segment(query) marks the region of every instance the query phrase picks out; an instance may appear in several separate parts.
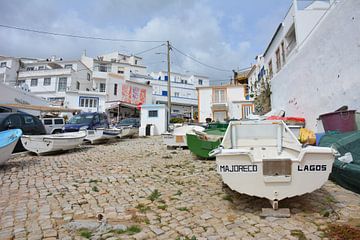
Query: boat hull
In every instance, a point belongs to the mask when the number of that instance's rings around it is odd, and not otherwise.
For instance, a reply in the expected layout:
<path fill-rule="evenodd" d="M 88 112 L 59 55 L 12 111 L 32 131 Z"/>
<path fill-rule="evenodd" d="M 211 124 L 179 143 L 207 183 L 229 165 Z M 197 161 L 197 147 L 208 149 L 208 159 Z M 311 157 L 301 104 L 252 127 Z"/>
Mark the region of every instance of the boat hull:
<path fill-rule="evenodd" d="M 221 176 L 224 183 L 237 192 L 257 197 L 266 198 L 273 202 L 292 197 L 312 192 L 322 187 L 328 179 L 332 169 L 332 165 L 334 161 L 334 150 L 330 148 L 308 146 L 303 148 L 289 128 L 281 121 L 264 121 L 260 122 L 232 122 L 229 126 L 219 149 L 212 151 L 216 155 L 217 171 Z"/>
<path fill-rule="evenodd" d="M 4 131 L 0 133 L 1 140 L 0 149 L 0 165 L 2 165 L 6 163 L 10 157 L 22 133 L 23 132 L 19 129 L 13 129 L 15 130 L 10 130 Z"/>
<path fill-rule="evenodd" d="M 186 137 L 187 145 L 190 151 L 198 157 L 205 159 L 215 159 L 215 157 L 213 157 L 209 156 L 210 151 L 211 151 L 216 148 L 221 144 L 221 139 L 214 141 L 206 140 L 195 134 L 189 134 L 186 134 Z"/>
<path fill-rule="evenodd" d="M 162 134 L 163 142 L 166 145 L 170 147 L 188 147 L 186 134 L 192 132 L 193 130 L 198 131 L 204 131 L 204 128 L 199 126 L 189 125 L 191 126 L 183 126 L 173 129 L 175 130 L 171 133 L 168 133 Z"/>
<path fill-rule="evenodd" d="M 82 144 L 83 141 L 86 136 L 86 132 L 84 131 L 73 133 L 65 133 L 49 135 L 37 135 L 33 136 L 27 135 L 22 136 L 21 140 L 25 149 L 26 149 L 39 155 L 41 154 L 45 154 L 53 152 L 70 150 L 75 148 Z"/>
<path fill-rule="evenodd" d="M 84 140 L 84 141 L 89 142 L 92 144 L 96 144 L 104 142 L 115 138 L 121 133 L 121 129 L 98 129 L 94 130 L 87 130 L 87 134 Z"/>

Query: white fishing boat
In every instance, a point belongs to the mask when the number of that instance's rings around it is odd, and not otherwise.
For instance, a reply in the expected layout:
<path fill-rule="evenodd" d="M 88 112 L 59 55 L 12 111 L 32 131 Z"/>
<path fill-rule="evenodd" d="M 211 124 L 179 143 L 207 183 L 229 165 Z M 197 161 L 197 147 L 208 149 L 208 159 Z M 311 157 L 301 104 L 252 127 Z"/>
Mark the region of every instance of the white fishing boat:
<path fill-rule="evenodd" d="M 63 133 L 48 135 L 22 135 L 21 140 L 24 148 L 39 155 L 53 152 L 62 151 L 73 149 L 81 145 L 83 141 L 86 136 L 86 131 L 81 131 L 77 132 Z"/>
<path fill-rule="evenodd" d="M 10 157 L 18 141 L 22 134 L 22 131 L 19 129 L 10 129 L 12 130 L 8 130 L 0 132 L 0 165 L 4 164 Z"/>
<path fill-rule="evenodd" d="M 87 130 L 87 135 L 84 140 L 84 141 L 89 142 L 92 144 L 95 144 L 107 141 L 111 139 L 115 138 L 121 133 L 121 129 L 111 129 L 97 128 L 99 129 L 91 130 Z"/>
<path fill-rule="evenodd" d="M 163 141 L 166 146 L 171 147 L 187 147 L 186 134 L 189 133 L 196 131 L 197 132 L 201 132 L 205 130 L 205 128 L 200 126 L 192 125 L 186 125 L 174 128 L 173 132 L 169 132 L 162 134 Z"/>
<path fill-rule="evenodd" d="M 278 201 L 287 198 L 312 192 L 317 189 L 321 188 L 323 184 L 327 181 L 332 169 L 335 151 L 331 148 L 307 146 L 303 147 L 289 128 L 281 121 L 231 121 L 228 127 L 220 147 L 212 151 L 210 155 L 216 155 L 216 160 L 218 171 L 222 178 L 224 183 L 237 192 L 257 197 L 266 198 L 270 200 L 274 209 L 278 208 Z"/>
<path fill-rule="evenodd" d="M 118 129 L 121 129 L 121 131 L 118 135 L 118 137 L 123 138 L 130 138 L 134 136 L 139 133 L 139 128 L 131 126 L 122 126 Z"/>

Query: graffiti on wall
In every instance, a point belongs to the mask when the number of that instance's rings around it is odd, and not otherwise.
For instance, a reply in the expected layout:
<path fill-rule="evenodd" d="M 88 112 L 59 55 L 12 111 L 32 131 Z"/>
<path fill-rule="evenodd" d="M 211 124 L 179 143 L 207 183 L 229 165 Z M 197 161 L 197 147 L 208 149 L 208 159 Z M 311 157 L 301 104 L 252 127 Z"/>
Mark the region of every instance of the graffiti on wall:
<path fill-rule="evenodd" d="M 144 89 L 126 84 L 123 84 L 122 87 L 122 101 L 127 103 L 134 104 L 141 104 L 145 103 L 146 97 L 146 89 Z"/>

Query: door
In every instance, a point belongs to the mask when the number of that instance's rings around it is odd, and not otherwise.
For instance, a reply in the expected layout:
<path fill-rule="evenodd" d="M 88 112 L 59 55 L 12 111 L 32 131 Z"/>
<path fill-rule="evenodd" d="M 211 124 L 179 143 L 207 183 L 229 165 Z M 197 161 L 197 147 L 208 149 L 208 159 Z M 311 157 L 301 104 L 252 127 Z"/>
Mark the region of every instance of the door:
<path fill-rule="evenodd" d="M 251 115 L 253 111 L 253 104 L 243 104 L 242 107 L 242 117 L 243 119 L 247 119 L 249 115 Z"/>
<path fill-rule="evenodd" d="M 216 122 L 221 122 L 225 121 L 226 117 L 227 119 L 227 115 L 226 111 L 217 111 L 213 113 L 213 120 Z"/>

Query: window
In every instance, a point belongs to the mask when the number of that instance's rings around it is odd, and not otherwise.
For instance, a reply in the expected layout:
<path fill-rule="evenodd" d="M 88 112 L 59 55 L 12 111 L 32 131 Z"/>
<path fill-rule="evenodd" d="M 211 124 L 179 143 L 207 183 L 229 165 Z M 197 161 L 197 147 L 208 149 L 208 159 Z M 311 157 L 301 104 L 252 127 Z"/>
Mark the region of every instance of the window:
<path fill-rule="evenodd" d="M 217 103 L 223 103 L 227 102 L 225 100 L 225 89 L 215 89 L 214 92 L 214 102 Z"/>
<path fill-rule="evenodd" d="M 52 119 L 45 119 L 44 121 L 44 125 L 52 125 Z"/>
<path fill-rule="evenodd" d="M 118 84 L 114 84 L 114 95 L 117 95 L 118 88 Z"/>
<path fill-rule="evenodd" d="M 38 70 L 44 70 L 45 68 L 45 66 L 38 66 Z"/>
<path fill-rule="evenodd" d="M 148 113 L 148 117 L 158 117 L 158 110 L 150 110 Z"/>
<path fill-rule="evenodd" d="M 100 64 L 98 68 L 100 72 L 107 72 L 108 70 L 107 65 Z"/>
<path fill-rule="evenodd" d="M 282 41 L 281 45 L 282 57 L 283 65 L 284 65 L 286 60 L 285 55 L 285 48 L 284 41 Z"/>
<path fill-rule="evenodd" d="M 19 86 L 23 84 L 25 84 L 25 80 L 18 80 L 18 84 Z"/>
<path fill-rule="evenodd" d="M 34 67 L 27 67 L 26 70 L 29 71 L 33 71 L 34 69 Z"/>
<path fill-rule="evenodd" d="M 168 81 L 168 76 L 166 74 L 164 77 L 165 82 L 166 81 Z"/>
<path fill-rule="evenodd" d="M 0 67 L 6 67 L 7 63 L 6 65 L 6 62 L 1 62 Z"/>
<path fill-rule="evenodd" d="M 80 90 L 80 82 L 78 80 L 76 83 L 76 89 L 79 90 Z"/>
<path fill-rule="evenodd" d="M 93 97 L 79 97 L 79 107 L 84 107 L 97 108 L 98 106 L 98 99 Z"/>
<path fill-rule="evenodd" d="M 35 122 L 32 116 L 28 116 L 26 115 L 25 114 L 24 119 L 25 124 L 30 125 L 36 124 L 35 123 Z"/>
<path fill-rule="evenodd" d="M 175 97 L 179 97 L 180 95 L 180 93 L 178 92 L 176 92 L 174 93 Z"/>
<path fill-rule="evenodd" d="M 277 71 L 278 73 L 281 69 L 281 60 L 280 49 L 279 47 L 276 51 L 276 63 Z"/>
<path fill-rule="evenodd" d="M 135 60 L 135 65 L 137 65 L 138 61 L 139 60 Z"/>
<path fill-rule="evenodd" d="M 203 80 L 201 79 L 199 79 L 198 82 L 199 85 L 203 85 Z"/>
<path fill-rule="evenodd" d="M 72 64 L 66 64 L 65 63 L 64 68 L 69 69 L 70 69 L 72 68 Z"/>
<path fill-rule="evenodd" d="M 270 80 L 273 76 L 273 70 L 272 65 L 272 61 L 270 61 L 268 65 L 269 67 L 269 74 Z"/>
<path fill-rule="evenodd" d="M 162 91 L 162 96 L 167 96 L 168 94 L 168 92 L 166 91 Z"/>
<path fill-rule="evenodd" d="M 43 86 L 47 86 L 51 85 L 51 78 L 44 78 Z"/>
<path fill-rule="evenodd" d="M 29 85 L 33 86 L 37 86 L 38 84 L 38 79 L 31 79 L 31 84 Z"/>
<path fill-rule="evenodd" d="M 67 83 L 67 78 L 65 77 L 61 77 L 59 78 L 58 87 L 58 91 L 60 92 L 64 92 L 66 91 Z"/>
<path fill-rule="evenodd" d="M 64 120 L 62 119 L 55 119 L 54 122 L 56 124 L 64 124 Z"/>
<path fill-rule="evenodd" d="M 107 91 L 106 90 L 106 84 L 104 83 L 100 83 L 100 90 L 98 91 L 103 92 Z"/>
<path fill-rule="evenodd" d="M 124 74 L 124 68 L 122 67 L 118 67 L 118 74 Z"/>
<path fill-rule="evenodd" d="M 91 79 L 90 73 L 87 73 L 87 80 L 90 81 L 90 77 Z"/>

